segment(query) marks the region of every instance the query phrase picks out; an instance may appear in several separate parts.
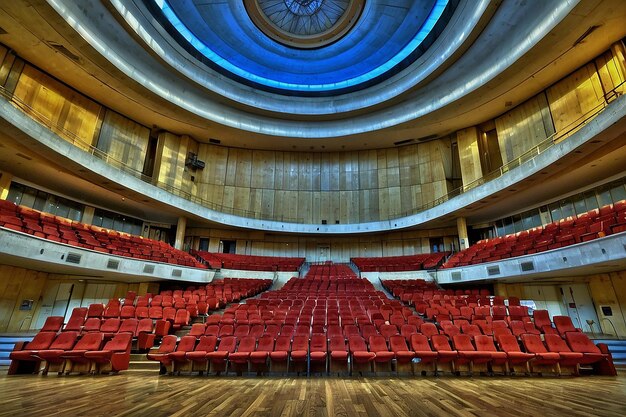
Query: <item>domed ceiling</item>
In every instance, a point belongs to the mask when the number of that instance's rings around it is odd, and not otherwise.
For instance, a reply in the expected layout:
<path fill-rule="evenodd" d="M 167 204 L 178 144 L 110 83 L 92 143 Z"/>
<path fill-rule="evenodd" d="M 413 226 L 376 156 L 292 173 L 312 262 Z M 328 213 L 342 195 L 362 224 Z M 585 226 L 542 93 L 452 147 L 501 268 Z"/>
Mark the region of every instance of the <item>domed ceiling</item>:
<path fill-rule="evenodd" d="M 402 70 L 422 55 L 446 25 L 458 4 L 458 0 L 399 0 L 392 2 L 377 0 L 254 0 L 232 1 L 180 0 L 144 0 L 158 20 L 187 51 L 213 69 L 241 83 L 275 93 L 304 96 L 327 96 L 360 90 L 386 79 Z"/>

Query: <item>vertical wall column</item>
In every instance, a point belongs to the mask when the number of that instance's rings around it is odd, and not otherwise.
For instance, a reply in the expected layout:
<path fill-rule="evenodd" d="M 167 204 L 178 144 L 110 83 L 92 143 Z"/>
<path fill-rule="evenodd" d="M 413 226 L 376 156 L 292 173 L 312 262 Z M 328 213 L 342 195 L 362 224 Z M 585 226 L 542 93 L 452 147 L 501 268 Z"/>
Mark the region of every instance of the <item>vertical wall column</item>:
<path fill-rule="evenodd" d="M 466 219 L 463 217 L 457 217 L 457 226 L 459 239 L 459 243 L 460 247 L 459 250 L 463 250 L 469 248 L 469 241 L 468 236 Z"/>
<path fill-rule="evenodd" d="M 186 226 L 187 220 L 186 218 L 181 216 L 178 220 L 177 225 L 175 243 L 175 248 L 181 250 L 183 250 L 184 241 L 186 232 Z"/>
<path fill-rule="evenodd" d="M 615 42 L 611 47 L 611 51 L 621 71 L 623 76 L 626 76 L 626 51 L 623 42 Z"/>
<path fill-rule="evenodd" d="M 95 208 L 91 206 L 85 206 L 81 222 L 85 224 L 93 224 L 94 215 L 95 213 Z"/>
<path fill-rule="evenodd" d="M 482 177 L 482 170 L 480 158 L 480 153 L 478 143 L 478 130 L 475 126 L 457 131 L 457 141 L 459 153 L 462 181 L 464 187 Z"/>
<path fill-rule="evenodd" d="M 0 198 L 1 200 L 5 200 L 7 199 L 10 186 L 13 176 L 10 174 L 6 172 L 0 172 Z"/>

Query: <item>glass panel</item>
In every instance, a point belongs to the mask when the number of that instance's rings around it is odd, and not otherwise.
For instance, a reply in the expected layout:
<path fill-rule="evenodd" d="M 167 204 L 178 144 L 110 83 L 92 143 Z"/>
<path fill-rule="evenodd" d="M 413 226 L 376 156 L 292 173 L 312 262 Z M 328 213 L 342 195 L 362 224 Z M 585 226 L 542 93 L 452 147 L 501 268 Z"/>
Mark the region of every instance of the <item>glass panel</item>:
<path fill-rule="evenodd" d="M 25 187 L 23 192 L 22 195 L 20 204 L 24 206 L 26 206 L 32 208 L 34 205 L 37 193 L 37 191 L 29 187 Z"/>
<path fill-rule="evenodd" d="M 514 227 L 514 231 L 517 232 L 522 231 L 523 229 L 522 221 L 522 217 L 519 213 L 518 215 L 513 216 Z"/>
<path fill-rule="evenodd" d="M 515 232 L 512 218 L 509 217 L 504 219 L 504 235 L 512 234 Z"/>
<path fill-rule="evenodd" d="M 548 206 L 548 209 L 550 213 L 551 218 L 552 222 L 560 220 L 562 217 L 561 213 L 561 209 L 559 203 L 553 203 Z"/>
<path fill-rule="evenodd" d="M 617 202 L 626 199 L 626 189 L 623 183 L 614 187 L 610 190 L 610 192 L 613 202 Z"/>
<path fill-rule="evenodd" d="M 11 183 L 9 191 L 7 198 L 7 200 L 15 203 L 19 205 L 21 201 L 23 192 L 23 187 L 19 184 L 15 183 Z"/>
<path fill-rule="evenodd" d="M 610 191 L 608 189 L 598 190 L 598 200 L 600 207 L 607 205 L 612 204 L 612 200 Z"/>
<path fill-rule="evenodd" d="M 585 200 L 583 196 L 578 196 L 574 202 L 574 208 L 577 215 L 580 215 L 587 212 L 588 211 Z"/>
<path fill-rule="evenodd" d="M 595 192 L 591 191 L 592 192 L 588 192 L 584 193 L 584 195 L 586 206 L 588 211 L 598 208 L 598 202 L 596 197 Z"/>
<path fill-rule="evenodd" d="M 561 210 L 562 218 L 566 218 L 575 215 L 574 207 L 571 201 L 565 201 L 561 202 Z"/>
<path fill-rule="evenodd" d="M 35 209 L 40 211 L 44 211 L 44 210 L 48 196 L 48 193 L 40 191 L 37 194 L 33 207 Z"/>

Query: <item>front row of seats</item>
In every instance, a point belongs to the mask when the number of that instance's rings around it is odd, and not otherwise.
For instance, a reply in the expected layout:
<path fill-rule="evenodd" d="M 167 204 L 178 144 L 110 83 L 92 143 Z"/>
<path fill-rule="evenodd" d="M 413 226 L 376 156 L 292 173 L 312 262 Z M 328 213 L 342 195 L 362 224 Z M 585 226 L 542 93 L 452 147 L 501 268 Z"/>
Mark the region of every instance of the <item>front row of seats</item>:
<path fill-rule="evenodd" d="M 252 336 L 241 337 L 226 336 L 219 339 L 215 336 L 183 336 L 178 343 L 175 335 L 164 336 L 160 347 L 147 354 L 148 359 L 160 362 L 162 374 L 187 372 L 214 373 L 234 372 L 239 375 L 247 372 L 266 373 L 346 373 L 395 372 L 404 374 L 449 372 L 458 374 L 479 372 L 483 373 L 522 374 L 550 372 L 554 374 L 578 374 L 580 366 L 593 366 L 596 373 L 615 376 L 615 369 L 610 355 L 604 346 L 598 347 L 582 332 L 567 333 L 565 339 L 553 334 L 545 335 L 545 344 L 539 335 L 529 334 L 522 335 L 521 344 L 515 336 L 505 334 L 494 337 L 486 335 L 471 336 L 466 334 L 455 335 L 450 339 L 444 335 L 434 335 L 429 338 L 422 334 L 412 334 L 409 342 L 401 335 L 390 336 L 388 343 L 384 336 L 374 335 L 366 339 L 359 335 L 352 335 L 346 340 L 343 336 L 335 335 L 328 338 L 323 334 L 284 336 L 263 335 L 258 339 Z"/>
<path fill-rule="evenodd" d="M 109 340 L 105 342 L 105 334 L 100 332 L 87 333 L 81 336 L 76 331 L 58 332 L 39 332 L 32 341 L 18 343 L 10 354 L 11 363 L 8 374 L 27 373 L 39 373 L 43 362 L 42 373 L 55 372 L 59 374 L 76 372 L 81 373 L 115 373 L 129 368 L 131 346 L 133 335 L 129 333 L 117 333 Z"/>

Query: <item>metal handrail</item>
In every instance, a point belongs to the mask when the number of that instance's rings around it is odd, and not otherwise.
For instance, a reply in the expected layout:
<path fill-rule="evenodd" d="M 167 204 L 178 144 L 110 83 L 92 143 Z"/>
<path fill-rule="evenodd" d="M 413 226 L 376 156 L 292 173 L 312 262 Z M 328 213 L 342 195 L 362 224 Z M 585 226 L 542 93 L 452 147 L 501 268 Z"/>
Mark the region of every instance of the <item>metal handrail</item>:
<path fill-rule="evenodd" d="M 69 131 L 27 104 L 4 87 L 0 85 L 0 95 L 33 119 L 56 133 L 60 133 L 73 144 L 120 170 L 167 192 L 215 211 L 247 218 L 300 224 L 304 223 L 304 219 L 282 216 L 269 216 L 262 212 L 246 210 L 231 206 L 227 206 L 208 200 L 144 174 L 140 171 L 115 158 L 87 142 L 73 132 Z M 429 202 L 405 211 L 393 211 L 387 217 L 373 216 L 377 219 L 367 221 L 390 221 L 419 213 L 440 205 L 468 191 L 495 179 L 533 159 L 592 120 L 601 112 L 616 98 L 622 93 L 618 91 L 626 82 L 622 82 L 605 94 L 605 100 L 561 130 L 549 136 L 544 140 L 515 159 L 478 179 L 455 189 Z M 324 191 L 318 190 L 305 190 L 307 191 L 336 192 L 341 190 Z M 368 218 L 369 211 L 360 211 Z M 222 185 L 220 184 L 204 183 L 208 185 Z M 277 189 L 266 189 L 271 192 Z M 258 190 L 267 190 L 262 187 Z M 349 191 L 362 191 L 353 189 Z"/>

